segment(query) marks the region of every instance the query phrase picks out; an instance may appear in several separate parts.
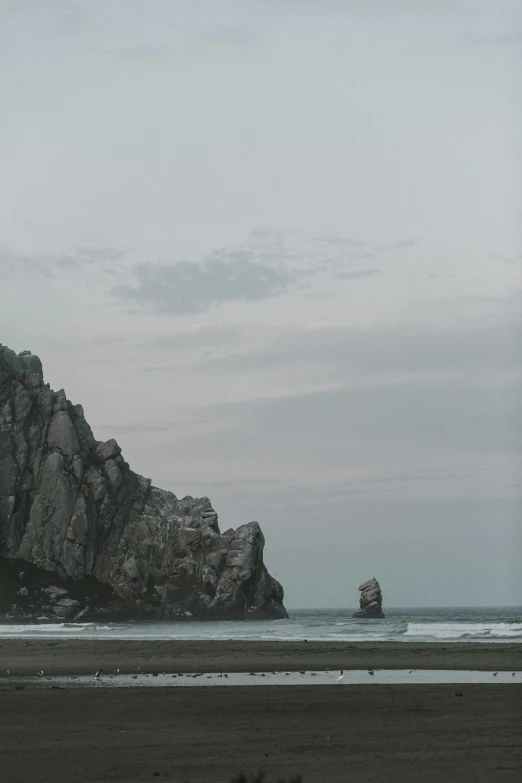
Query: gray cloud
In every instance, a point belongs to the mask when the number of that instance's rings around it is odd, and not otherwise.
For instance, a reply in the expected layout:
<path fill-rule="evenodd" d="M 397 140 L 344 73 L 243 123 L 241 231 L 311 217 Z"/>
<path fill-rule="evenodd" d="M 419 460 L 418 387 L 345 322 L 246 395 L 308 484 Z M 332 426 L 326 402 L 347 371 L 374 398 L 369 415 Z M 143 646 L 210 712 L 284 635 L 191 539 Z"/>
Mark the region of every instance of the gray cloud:
<path fill-rule="evenodd" d="M 244 243 L 235 246 L 219 248 L 205 257 L 201 263 L 182 261 L 174 263 L 142 263 L 134 266 L 135 285 L 115 285 L 111 292 L 121 301 L 152 312 L 174 315 L 201 313 L 223 303 L 238 301 L 260 301 L 278 296 L 287 291 L 309 285 L 313 279 L 322 276 L 346 280 L 357 280 L 378 275 L 381 270 L 358 268 L 362 261 L 402 249 L 409 249 L 415 245 L 415 240 L 402 240 L 390 243 L 361 242 L 333 232 L 303 232 L 287 230 L 256 230 L 249 235 Z"/>
<path fill-rule="evenodd" d="M 0 249 L 0 272 L 4 282 L 9 278 L 17 278 L 27 276 L 42 275 L 46 277 L 53 277 L 52 269 L 46 258 L 35 258 L 21 253 L 17 253 L 6 247 Z"/>
<path fill-rule="evenodd" d="M 520 367 L 522 331 L 521 319 L 511 318 L 489 323 L 469 323 L 461 327 L 431 328 L 424 324 L 392 323 L 363 329 L 342 325 L 280 327 L 232 326 L 201 328 L 187 330 L 151 341 L 150 346 L 178 355 L 190 364 L 201 362 L 203 370 L 233 373 L 287 372 L 330 380 L 363 379 L 369 376 L 390 376 L 395 379 L 404 374 L 464 372 L 478 373 L 514 371 Z M 172 366 L 170 358 L 165 367 Z"/>
<path fill-rule="evenodd" d="M 148 346 L 152 349 L 157 349 L 169 352 L 183 352 L 197 348 L 225 348 L 231 345 L 237 345 L 245 334 L 249 335 L 254 331 L 260 331 L 261 327 L 253 325 L 243 325 L 239 326 L 229 325 L 219 326 L 197 326 L 186 328 L 171 334 L 162 336 L 149 341 Z"/>
<path fill-rule="evenodd" d="M 381 274 L 381 270 L 375 269 L 369 269 L 367 270 L 357 270 L 349 272 L 350 271 L 340 271 L 334 274 L 334 276 L 340 279 L 351 280 L 360 279 L 369 277 L 373 277 Z"/>
<path fill-rule="evenodd" d="M 131 303 L 154 312 L 177 315 L 202 312 L 224 302 L 261 300 L 277 296 L 299 281 L 300 274 L 282 269 L 278 270 L 245 257 L 227 260 L 215 259 L 202 264 L 183 262 L 172 264 L 143 263 L 135 267 L 134 272 L 137 279 L 137 286 L 114 286 L 113 293 L 124 302 Z"/>
<path fill-rule="evenodd" d="M 421 444 L 426 455 L 434 446 L 455 452 L 506 453 L 518 458 L 522 432 L 522 398 L 510 380 L 502 382 L 495 380 L 478 386 L 474 380 L 463 377 L 458 384 L 455 379 L 417 379 L 406 383 L 366 384 L 359 388 L 343 386 L 322 391 L 206 407 L 199 411 L 208 417 L 209 425 L 222 428 L 226 434 L 214 443 L 223 457 L 232 455 L 242 441 L 255 445 L 256 449 L 265 454 L 272 450 L 282 455 L 299 453 L 300 462 L 304 465 L 312 458 L 319 463 L 330 464 L 334 458 L 344 464 L 353 464 L 356 454 L 357 444 L 365 441 L 382 444 L 374 450 L 377 455 L 382 447 L 399 450 L 401 445 Z"/>
<path fill-rule="evenodd" d="M 470 40 L 462 44 L 464 46 L 510 46 L 520 44 L 522 43 L 522 31 L 507 32 L 489 36 L 484 36 Z"/>
<path fill-rule="evenodd" d="M 390 474 L 376 473 L 356 480 L 348 478 L 342 483 L 332 483 L 326 486 L 280 480 L 275 477 L 268 480 L 251 478 L 245 479 L 201 482 L 189 477 L 183 477 L 183 482 L 192 494 L 209 493 L 214 497 L 222 496 L 235 505 L 240 502 L 263 508 L 265 512 L 269 509 L 277 512 L 283 506 L 292 509 L 307 509 L 335 508 L 337 515 L 344 504 L 344 508 L 353 508 L 352 503 L 370 499 L 374 502 L 387 499 L 391 502 L 397 502 L 393 497 L 399 487 L 403 495 L 422 484 L 424 493 L 438 494 L 447 492 L 448 488 L 458 484 L 472 474 L 414 470 L 403 473 Z M 166 475 L 158 482 L 162 486 L 168 487 L 171 483 Z M 172 484 L 172 491 L 176 492 L 176 486 Z"/>
<path fill-rule="evenodd" d="M 130 46 L 104 49 L 103 52 L 108 58 L 125 61 L 156 65 L 166 65 L 176 53 L 176 47 L 168 43 L 163 45 L 152 45 Z"/>
<path fill-rule="evenodd" d="M 148 421 L 146 422 L 123 424 L 98 424 L 97 429 L 104 431 L 110 431 L 116 434 L 141 433 L 168 432 L 178 426 L 178 422 L 174 421 L 162 421 L 158 422 L 154 421 Z"/>
<path fill-rule="evenodd" d="M 102 245 L 94 244 L 81 244 L 71 248 L 64 252 L 53 252 L 34 254 L 17 252 L 6 246 L 0 248 L 0 267 L 3 272 L 20 275 L 27 275 L 42 274 L 48 277 L 53 277 L 62 271 L 79 271 L 84 267 L 104 266 L 109 267 L 111 273 L 116 272 L 118 268 L 117 262 L 125 257 L 128 252 L 127 249 L 110 245 Z"/>
<path fill-rule="evenodd" d="M 74 33 L 83 32 L 86 28 L 90 28 L 92 23 L 91 17 L 84 3 L 80 3 L 74 0 L 13 0 L 0 9 L 0 15 L 6 19 L 24 16 L 38 16 L 49 21 L 56 32 Z"/>
<path fill-rule="evenodd" d="M 96 267 L 105 274 L 114 275 L 120 270 L 119 262 L 129 253 L 127 249 L 110 245 L 92 244 L 81 244 L 74 247 L 62 254 L 49 254 L 41 258 L 42 265 L 49 269 L 73 272 L 81 272 L 82 270 Z"/>

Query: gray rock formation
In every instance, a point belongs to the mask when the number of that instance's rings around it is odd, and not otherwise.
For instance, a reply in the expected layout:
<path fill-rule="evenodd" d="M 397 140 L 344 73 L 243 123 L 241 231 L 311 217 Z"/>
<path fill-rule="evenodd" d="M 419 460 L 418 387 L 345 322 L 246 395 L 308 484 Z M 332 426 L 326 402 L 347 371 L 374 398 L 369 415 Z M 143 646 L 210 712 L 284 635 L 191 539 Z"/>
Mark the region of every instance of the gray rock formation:
<path fill-rule="evenodd" d="M 67 619 L 81 612 L 83 619 L 92 616 L 175 618 L 192 617 L 214 619 L 286 617 L 282 586 L 269 575 L 263 563 L 264 538 L 257 521 L 220 533 L 217 515 L 207 497 L 178 499 L 173 493 L 153 487 L 150 480 L 133 472 L 125 461 L 116 440 L 96 441 L 79 405 L 72 405 L 62 390 L 54 392 L 44 383 L 40 359 L 26 351 L 18 355 L 0 344 L 0 613 L 9 616 L 57 616 Z"/>
<path fill-rule="evenodd" d="M 382 593 L 378 582 L 375 577 L 362 584 L 358 588 L 361 593 L 360 600 L 360 610 L 353 614 L 353 618 L 372 619 L 384 619 L 385 616 L 382 610 Z"/>

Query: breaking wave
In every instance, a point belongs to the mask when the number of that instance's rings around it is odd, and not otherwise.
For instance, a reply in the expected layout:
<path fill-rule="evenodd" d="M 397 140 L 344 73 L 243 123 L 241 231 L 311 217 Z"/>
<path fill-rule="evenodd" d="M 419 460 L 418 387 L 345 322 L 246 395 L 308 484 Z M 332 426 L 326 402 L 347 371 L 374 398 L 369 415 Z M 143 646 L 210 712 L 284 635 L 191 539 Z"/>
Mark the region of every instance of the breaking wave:
<path fill-rule="evenodd" d="M 240 621 L 196 621 L 186 622 L 164 621 L 99 622 L 81 623 L 59 621 L 19 623 L 0 623 L 0 638 L 41 639 L 45 638 L 122 639 L 144 640 L 149 639 L 203 640 L 208 639 L 256 641 L 286 641 L 365 642 L 377 644 L 381 642 L 459 642 L 500 643 L 509 644 L 522 642 L 522 609 L 518 607 L 463 608 L 399 608 L 386 610 L 386 619 L 370 622 L 352 617 L 353 609 L 327 610 L 296 610 L 290 612 L 290 619 L 267 621 L 258 620 Z"/>
<path fill-rule="evenodd" d="M 442 639 L 458 639 L 471 638 L 475 639 L 512 638 L 522 637 L 522 623 L 491 622 L 487 623 L 461 623 L 455 622 L 435 623 L 409 622 L 403 636 Z"/>
<path fill-rule="evenodd" d="M 98 626 L 93 623 L 42 623 L 40 624 L 6 624 L 1 626 L 1 632 L 2 636 L 9 636 L 42 634 L 48 636 L 61 633 L 68 634 L 81 632 L 90 629 L 94 631 L 111 630 L 110 626 Z"/>

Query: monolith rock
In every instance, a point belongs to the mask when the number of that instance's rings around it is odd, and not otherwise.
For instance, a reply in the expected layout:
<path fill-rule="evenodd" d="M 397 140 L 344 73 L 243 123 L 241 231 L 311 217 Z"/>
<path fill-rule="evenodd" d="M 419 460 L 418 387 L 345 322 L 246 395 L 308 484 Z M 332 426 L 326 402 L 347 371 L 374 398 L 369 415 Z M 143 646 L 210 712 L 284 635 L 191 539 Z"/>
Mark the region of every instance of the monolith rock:
<path fill-rule="evenodd" d="M 41 360 L 27 351 L 17 354 L 0 344 L 0 618 L 33 620 L 150 619 L 270 619 L 287 617 L 283 602 L 283 588 L 268 572 L 263 562 L 264 536 L 257 521 L 220 533 L 217 514 L 208 498 L 178 497 L 171 492 L 152 486 L 151 480 L 131 471 L 116 440 L 96 441 L 80 405 L 73 405 L 62 390 L 55 392 L 44 382 Z"/>
<path fill-rule="evenodd" d="M 385 616 L 382 610 L 382 595 L 379 583 L 375 577 L 372 578 L 358 587 L 361 593 L 360 600 L 360 610 L 354 613 L 353 617 L 363 619 L 384 619 Z"/>

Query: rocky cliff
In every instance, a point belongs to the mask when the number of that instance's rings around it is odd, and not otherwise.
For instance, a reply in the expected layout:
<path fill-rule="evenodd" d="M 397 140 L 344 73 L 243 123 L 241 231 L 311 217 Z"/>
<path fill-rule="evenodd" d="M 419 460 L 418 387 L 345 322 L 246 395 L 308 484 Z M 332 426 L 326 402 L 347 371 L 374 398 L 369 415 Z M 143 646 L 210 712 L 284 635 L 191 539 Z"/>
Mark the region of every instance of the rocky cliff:
<path fill-rule="evenodd" d="M 55 392 L 44 384 L 41 361 L 29 352 L 18 354 L 0 345 L 0 615 L 34 617 L 40 616 L 68 618 L 127 617 L 230 619 L 286 617 L 282 586 L 270 576 L 263 563 L 264 538 L 257 521 L 220 533 L 217 516 L 208 498 L 177 497 L 172 493 L 152 486 L 150 480 L 133 472 L 125 461 L 116 440 L 96 441 L 80 406 L 69 403 L 63 390 Z"/>
<path fill-rule="evenodd" d="M 361 593 L 360 600 L 360 610 L 353 615 L 354 618 L 381 619 L 385 618 L 382 608 L 382 593 L 378 582 L 374 576 L 373 578 L 362 584 L 358 588 Z"/>

